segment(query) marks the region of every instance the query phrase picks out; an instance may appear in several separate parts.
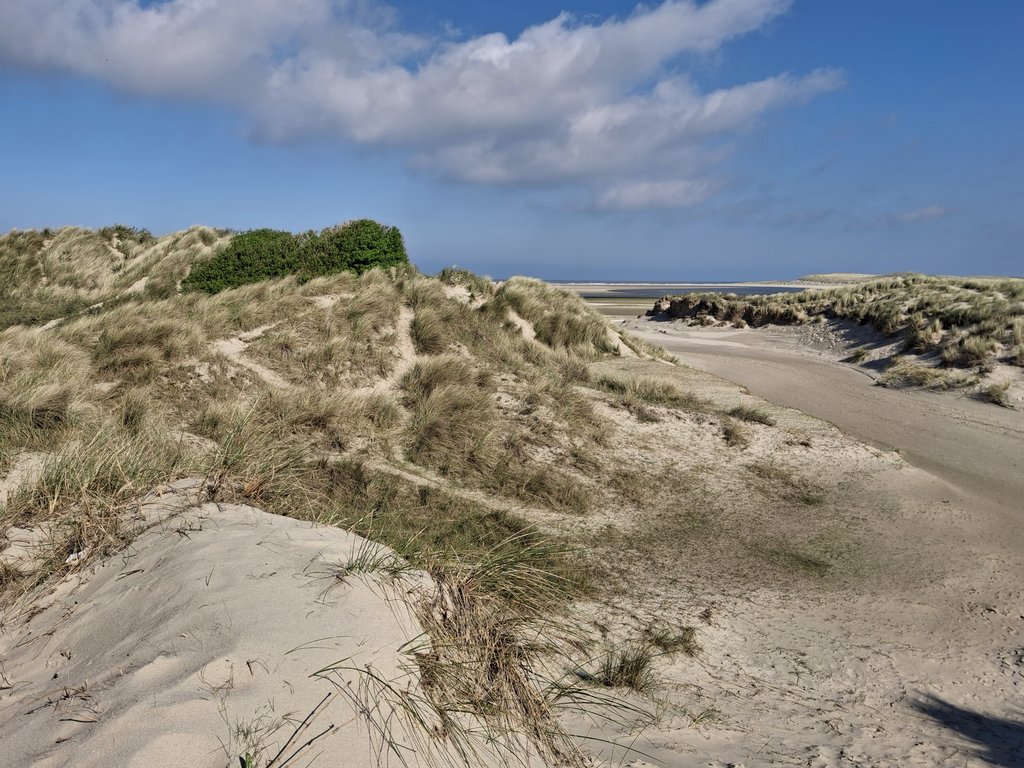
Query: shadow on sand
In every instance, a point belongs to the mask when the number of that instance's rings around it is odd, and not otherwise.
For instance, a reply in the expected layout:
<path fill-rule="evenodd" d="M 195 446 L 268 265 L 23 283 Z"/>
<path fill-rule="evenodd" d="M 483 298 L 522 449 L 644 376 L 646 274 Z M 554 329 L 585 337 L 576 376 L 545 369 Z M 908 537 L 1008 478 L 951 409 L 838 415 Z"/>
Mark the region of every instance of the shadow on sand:
<path fill-rule="evenodd" d="M 934 697 L 927 697 L 915 705 L 919 711 L 970 741 L 974 756 L 992 765 L 1013 768 L 1024 766 L 1024 711 L 1015 712 L 1010 720 L 981 714 Z"/>

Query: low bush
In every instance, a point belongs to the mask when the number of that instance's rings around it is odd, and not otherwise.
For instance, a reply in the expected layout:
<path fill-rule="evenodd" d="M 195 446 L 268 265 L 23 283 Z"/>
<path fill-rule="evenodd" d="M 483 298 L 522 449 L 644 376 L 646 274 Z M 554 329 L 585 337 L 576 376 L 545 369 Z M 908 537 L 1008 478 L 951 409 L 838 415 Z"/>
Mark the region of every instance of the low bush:
<path fill-rule="evenodd" d="M 228 289 L 294 273 L 300 269 L 299 242 L 291 233 L 269 229 L 259 229 L 237 234 L 226 248 L 208 260 L 194 266 L 181 285 L 184 290 L 194 290 L 212 294 Z"/>

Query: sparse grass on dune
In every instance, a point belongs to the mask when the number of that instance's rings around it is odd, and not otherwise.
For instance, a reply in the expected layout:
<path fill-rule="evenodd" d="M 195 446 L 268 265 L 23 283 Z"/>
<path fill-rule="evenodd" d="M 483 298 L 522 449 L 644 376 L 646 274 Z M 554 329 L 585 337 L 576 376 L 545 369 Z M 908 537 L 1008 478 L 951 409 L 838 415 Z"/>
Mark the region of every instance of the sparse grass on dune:
<path fill-rule="evenodd" d="M 645 422 L 658 422 L 661 416 L 649 406 L 658 406 L 687 411 L 707 411 L 710 405 L 691 393 L 682 391 L 673 383 L 649 377 L 603 375 L 594 382 L 596 388 L 611 393 L 619 398 L 616 402 L 628 410 L 639 420 Z"/>
<path fill-rule="evenodd" d="M 902 337 L 909 352 L 938 354 L 944 366 L 982 369 L 996 362 L 1019 366 L 1023 358 L 1020 349 L 1024 335 L 1024 278 L 965 278 L 937 277 L 915 274 L 899 274 L 834 288 L 809 290 L 799 293 L 740 298 L 713 294 L 691 294 L 660 301 L 659 305 L 668 316 L 734 322 L 742 321 L 752 325 L 804 323 L 816 318 L 836 318 L 852 320 L 871 327 L 882 335 Z"/>
<path fill-rule="evenodd" d="M 134 501 L 155 486 L 180 476 L 201 472 L 205 462 L 189 447 L 166 432 L 159 423 L 147 423 L 130 398 L 123 401 L 120 413 L 82 423 L 69 439 L 42 461 L 39 473 L 16 490 L 0 512 L 0 531 L 14 525 L 40 527 L 44 532 L 36 563 L 24 574 L 15 566 L 8 565 L 8 580 L 0 591 L 0 601 L 25 592 L 47 580 L 56 578 L 125 547 L 139 528 L 131 512 Z"/>
<path fill-rule="evenodd" d="M 539 341 L 551 348 L 570 350 L 582 355 L 594 356 L 615 351 L 608 337 L 608 327 L 605 321 L 575 295 L 537 280 L 519 277 L 514 277 L 503 283 L 489 303 L 496 309 L 511 307 L 520 316 L 532 325 Z"/>
<path fill-rule="evenodd" d="M 493 296 L 496 289 L 494 284 L 489 278 L 480 276 L 466 270 L 450 267 L 442 270 L 437 277 L 443 284 L 451 286 L 462 286 L 470 292 L 470 299 L 485 299 Z"/>
<path fill-rule="evenodd" d="M 749 437 L 747 431 L 742 425 L 735 421 L 727 418 L 722 420 L 722 437 L 728 445 L 735 447 L 746 447 L 749 442 Z"/>
<path fill-rule="evenodd" d="M 955 369 L 950 369 L 913 362 L 898 356 L 893 358 L 879 380 L 883 386 L 892 387 L 910 386 L 939 391 L 965 387 L 975 383 L 977 377 Z"/>
<path fill-rule="evenodd" d="M 728 415 L 746 422 L 758 423 L 769 426 L 775 426 L 775 420 L 766 409 L 744 405 L 738 405 L 728 411 Z"/>
<path fill-rule="evenodd" d="M 615 688 L 629 688 L 641 694 L 650 690 L 656 685 L 656 677 L 654 671 L 654 663 L 657 653 L 651 644 L 637 642 L 610 650 L 604 656 L 594 677 L 596 681 L 603 686 Z"/>
<path fill-rule="evenodd" d="M 194 261 L 210 254 L 229 240 L 228 232 L 201 226 L 156 239 L 146 231 L 116 226 L 94 231 L 70 227 L 54 231 L 13 232 L 0 239 L 0 328 L 18 324 L 40 324 L 54 319 L 76 315 L 93 305 L 123 301 L 134 296 L 166 298 L 176 294 L 180 283 Z"/>

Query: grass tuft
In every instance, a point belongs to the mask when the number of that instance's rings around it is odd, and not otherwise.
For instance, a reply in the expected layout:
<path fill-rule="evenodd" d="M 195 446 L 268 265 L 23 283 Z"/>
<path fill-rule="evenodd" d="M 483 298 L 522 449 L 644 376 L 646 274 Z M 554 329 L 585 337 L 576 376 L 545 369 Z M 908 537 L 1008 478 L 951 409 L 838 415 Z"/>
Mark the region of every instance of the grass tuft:
<path fill-rule="evenodd" d="M 765 408 L 758 408 L 746 405 L 738 405 L 728 411 L 728 415 L 746 422 L 757 423 L 769 426 L 776 426 L 776 421 Z"/>

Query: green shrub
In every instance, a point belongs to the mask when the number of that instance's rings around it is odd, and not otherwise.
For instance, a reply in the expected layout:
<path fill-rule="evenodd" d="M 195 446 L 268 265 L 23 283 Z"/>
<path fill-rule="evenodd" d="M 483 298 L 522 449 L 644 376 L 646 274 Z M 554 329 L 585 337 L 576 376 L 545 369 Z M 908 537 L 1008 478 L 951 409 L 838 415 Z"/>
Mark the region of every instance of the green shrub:
<path fill-rule="evenodd" d="M 311 232 L 296 236 L 289 232 L 267 229 L 253 230 L 236 235 L 226 247 L 207 261 L 197 264 L 182 284 L 183 289 L 213 293 L 261 281 L 295 274 L 304 279 L 347 271 L 360 274 L 374 267 L 389 268 L 409 263 L 399 228 L 383 225 L 367 218 L 325 229 L 319 233 Z"/>
<path fill-rule="evenodd" d="M 268 229 L 259 229 L 237 234 L 226 248 L 207 261 L 197 264 L 182 283 L 183 289 L 200 291 L 212 294 L 223 290 L 282 276 L 297 272 L 300 268 L 298 239 L 292 233 Z"/>
<path fill-rule="evenodd" d="M 343 271 L 353 271 L 359 274 L 375 267 L 388 268 L 408 263 L 403 237 L 397 227 L 388 226 L 369 219 L 361 219 L 323 230 L 318 236 L 310 233 L 301 238 L 301 271 L 308 276 L 328 275 Z"/>

